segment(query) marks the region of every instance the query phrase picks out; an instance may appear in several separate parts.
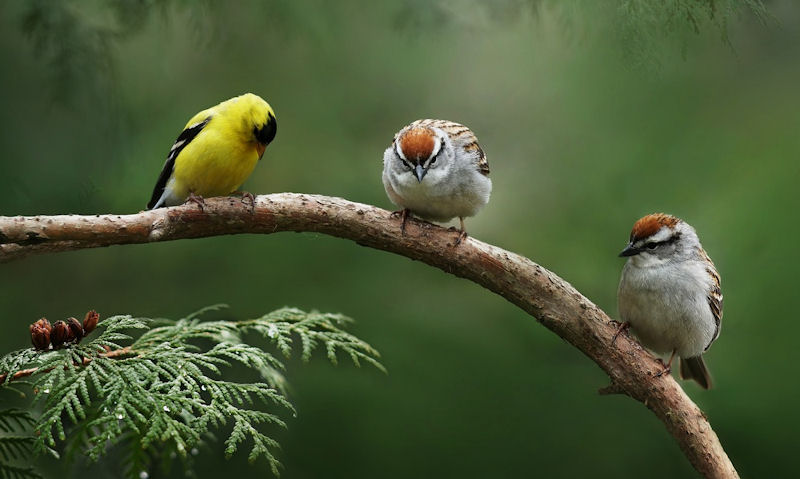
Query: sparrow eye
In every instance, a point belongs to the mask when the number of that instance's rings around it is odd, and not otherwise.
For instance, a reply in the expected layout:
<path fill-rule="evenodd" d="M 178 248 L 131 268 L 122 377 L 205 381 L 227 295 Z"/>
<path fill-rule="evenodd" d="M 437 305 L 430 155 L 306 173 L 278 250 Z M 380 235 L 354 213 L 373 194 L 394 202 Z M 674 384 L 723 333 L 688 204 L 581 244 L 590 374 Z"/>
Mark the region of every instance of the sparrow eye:
<path fill-rule="evenodd" d="M 431 157 L 428 162 L 428 165 L 431 166 L 435 163 L 439 156 L 443 153 L 444 149 L 445 148 L 440 148 L 436 153 L 436 154 Z"/>
<path fill-rule="evenodd" d="M 647 243 L 646 246 L 647 249 L 652 250 L 656 249 L 657 245 L 658 247 L 657 243 Z"/>

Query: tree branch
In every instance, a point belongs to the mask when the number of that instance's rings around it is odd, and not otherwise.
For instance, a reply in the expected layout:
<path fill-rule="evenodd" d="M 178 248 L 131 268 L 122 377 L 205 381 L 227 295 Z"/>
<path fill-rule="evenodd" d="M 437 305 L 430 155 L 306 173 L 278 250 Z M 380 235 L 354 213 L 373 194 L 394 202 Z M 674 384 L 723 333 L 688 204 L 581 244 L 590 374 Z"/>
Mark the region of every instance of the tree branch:
<path fill-rule="evenodd" d="M 611 384 L 602 392 L 624 394 L 646 405 L 664 424 L 693 466 L 707 478 L 739 478 L 737 473 L 702 411 L 695 405 L 670 375 L 655 376 L 663 367 L 634 340 L 622 334 L 613 346 L 612 339 L 616 329 L 606 314 L 561 278 L 526 258 L 471 238 L 454 247 L 457 233 L 422 221 L 410 219 L 404 237 L 400 233 L 400 221 L 386 210 L 337 198 L 314 195 L 284 193 L 257 197 L 254 210 L 237 198 L 209 198 L 204 209 L 192 204 L 129 215 L 0 217 L 0 262 L 6 262 L 32 255 L 122 244 L 142 243 L 243 233 L 269 234 L 282 231 L 316 232 L 352 240 L 361 245 L 395 253 L 432 265 L 444 271 L 470 280 L 498 294 L 519 307 L 595 361 L 610 376 Z"/>

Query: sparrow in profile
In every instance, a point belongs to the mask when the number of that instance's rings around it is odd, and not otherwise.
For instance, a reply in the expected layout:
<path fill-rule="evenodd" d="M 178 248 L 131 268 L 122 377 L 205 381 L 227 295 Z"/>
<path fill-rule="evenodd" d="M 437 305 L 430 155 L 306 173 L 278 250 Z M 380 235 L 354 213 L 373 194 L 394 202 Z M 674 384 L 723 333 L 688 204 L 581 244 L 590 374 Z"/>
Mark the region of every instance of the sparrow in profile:
<path fill-rule="evenodd" d="M 712 261 L 702 247 L 694 228 L 680 219 L 663 213 L 646 215 L 634 224 L 627 246 L 619 255 L 628 259 L 623 269 L 618 291 L 618 305 L 623 327 L 628 325 L 644 346 L 659 354 L 671 354 L 660 375 L 669 372 L 675 355 L 680 356 L 680 374 L 682 378 L 694 380 L 707 390 L 713 385 L 702 356 L 720 334 L 723 304 L 719 275 Z"/>

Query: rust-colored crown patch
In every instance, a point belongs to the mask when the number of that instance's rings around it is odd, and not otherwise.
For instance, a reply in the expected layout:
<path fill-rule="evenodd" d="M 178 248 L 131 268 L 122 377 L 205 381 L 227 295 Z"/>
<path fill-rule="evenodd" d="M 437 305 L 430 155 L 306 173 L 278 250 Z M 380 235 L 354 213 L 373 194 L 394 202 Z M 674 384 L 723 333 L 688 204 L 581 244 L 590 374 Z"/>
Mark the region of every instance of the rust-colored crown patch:
<path fill-rule="evenodd" d="M 662 227 L 666 226 L 672 228 L 681 220 L 671 215 L 660 213 L 655 213 L 640 218 L 634 225 L 631 232 L 630 241 L 637 241 L 648 237 L 659 231 Z"/>
<path fill-rule="evenodd" d="M 435 144 L 434 135 L 433 131 L 428 128 L 420 127 L 409 129 L 400 140 L 400 148 L 407 160 L 416 164 L 429 158 L 433 151 Z"/>

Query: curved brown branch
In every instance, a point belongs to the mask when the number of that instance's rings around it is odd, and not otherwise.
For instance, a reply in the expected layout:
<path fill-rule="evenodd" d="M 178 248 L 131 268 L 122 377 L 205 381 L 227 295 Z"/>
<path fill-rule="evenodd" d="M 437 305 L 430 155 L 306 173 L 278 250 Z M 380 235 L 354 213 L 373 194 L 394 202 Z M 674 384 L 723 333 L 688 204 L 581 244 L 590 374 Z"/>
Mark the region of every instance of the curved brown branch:
<path fill-rule="evenodd" d="M 268 234 L 282 231 L 317 232 L 352 240 L 361 245 L 392 252 L 432 265 L 454 275 L 471 280 L 500 295 L 538 319 L 542 324 L 576 347 L 599 365 L 610 376 L 611 384 L 603 392 L 624 394 L 645 404 L 665 425 L 694 467 L 706 477 L 735 479 L 738 475 L 703 413 L 689 398 L 671 376 L 655 377 L 662 367 L 633 340 L 624 335 L 611 345 L 615 330 L 606 314 L 561 278 L 526 258 L 471 238 L 455 247 L 456 233 L 428 223 L 410 220 L 404 237 L 400 233 L 400 222 L 386 210 L 337 198 L 313 195 L 284 193 L 257 197 L 254 211 L 237 198 L 208 199 L 203 210 L 193 204 L 130 215 L 0 217 L 0 261 L 5 262 L 35 254 L 123 244 L 140 243 L 244 233 Z"/>

